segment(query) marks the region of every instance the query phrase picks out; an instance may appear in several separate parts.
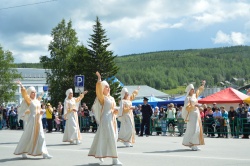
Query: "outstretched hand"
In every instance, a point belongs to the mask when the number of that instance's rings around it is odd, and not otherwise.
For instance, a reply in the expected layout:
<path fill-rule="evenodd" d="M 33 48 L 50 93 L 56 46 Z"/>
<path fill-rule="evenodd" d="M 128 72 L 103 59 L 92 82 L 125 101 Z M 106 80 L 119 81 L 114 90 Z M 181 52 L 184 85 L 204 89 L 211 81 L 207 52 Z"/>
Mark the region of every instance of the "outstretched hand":
<path fill-rule="evenodd" d="M 206 80 L 203 80 L 202 82 L 202 86 L 205 86 L 206 82 Z"/>
<path fill-rule="evenodd" d="M 20 85 L 21 88 L 23 88 L 22 84 L 20 80 L 19 79 L 16 83 Z"/>
<path fill-rule="evenodd" d="M 18 81 L 16 81 L 17 84 L 22 85 L 22 84 L 19 79 Z"/>
<path fill-rule="evenodd" d="M 84 95 L 88 93 L 88 91 L 84 91 L 83 93 Z"/>
<path fill-rule="evenodd" d="M 101 81 L 101 76 L 99 72 L 97 70 L 96 74 L 98 78 L 98 81 Z"/>

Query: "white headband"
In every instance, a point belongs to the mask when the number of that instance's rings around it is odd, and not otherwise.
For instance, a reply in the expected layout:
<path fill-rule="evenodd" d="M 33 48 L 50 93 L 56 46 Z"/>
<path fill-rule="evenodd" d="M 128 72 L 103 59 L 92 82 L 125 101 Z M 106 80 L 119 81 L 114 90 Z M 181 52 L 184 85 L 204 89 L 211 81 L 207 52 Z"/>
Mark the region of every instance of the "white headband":
<path fill-rule="evenodd" d="M 109 86 L 109 85 L 107 81 L 103 81 L 101 82 L 102 88 L 102 93 L 103 91 L 105 87 L 105 86 Z"/>
<path fill-rule="evenodd" d="M 194 89 L 194 88 L 193 84 L 189 84 L 186 88 L 185 90 L 186 94 L 186 96 L 188 96 L 190 91 L 190 90 Z"/>
<path fill-rule="evenodd" d="M 127 88 L 123 88 L 121 92 L 121 98 L 122 100 L 127 92 L 128 94 L 128 89 Z"/>
<path fill-rule="evenodd" d="M 30 97 L 31 92 L 35 92 L 36 94 L 36 90 L 35 87 L 32 86 L 27 89 L 27 93 Z"/>
<path fill-rule="evenodd" d="M 74 92 L 73 91 L 71 88 L 67 90 L 66 93 L 67 99 L 69 95 L 69 94 Z"/>

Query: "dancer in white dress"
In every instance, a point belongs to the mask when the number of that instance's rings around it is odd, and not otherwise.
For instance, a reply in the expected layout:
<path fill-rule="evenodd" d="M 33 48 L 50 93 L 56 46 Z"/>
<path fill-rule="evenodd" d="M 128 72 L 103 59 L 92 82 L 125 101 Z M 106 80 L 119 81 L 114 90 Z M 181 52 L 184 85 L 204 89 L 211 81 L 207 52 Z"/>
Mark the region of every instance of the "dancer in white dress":
<path fill-rule="evenodd" d="M 132 105 L 132 100 L 134 100 L 136 95 L 138 94 L 138 90 L 141 88 L 139 86 L 138 89 L 133 92 L 130 97 L 128 90 L 126 89 L 128 88 L 123 88 L 121 92 L 121 96 L 120 107 L 119 111 L 118 118 L 121 123 L 121 126 L 118 137 L 118 141 L 119 141 L 123 142 L 126 147 L 132 147 L 132 143 L 133 145 L 135 142 L 135 128 L 133 112 L 134 107 Z"/>
<path fill-rule="evenodd" d="M 92 107 L 92 110 L 95 116 L 96 121 L 99 125 L 95 136 L 91 147 L 88 155 L 97 158 L 99 158 L 101 162 L 104 162 L 103 158 L 107 158 L 108 157 L 113 159 L 113 164 L 119 165 L 123 165 L 122 164 L 118 159 L 117 146 L 117 140 L 118 134 L 116 116 L 118 114 L 118 110 L 114 108 L 116 108 L 116 104 L 114 99 L 110 94 L 110 89 L 109 84 L 105 81 L 101 81 L 101 76 L 98 71 L 96 73 L 98 80 L 96 86 L 96 94 L 97 96 L 94 103 Z"/>
<path fill-rule="evenodd" d="M 192 150 L 196 151 L 200 149 L 196 146 L 199 145 L 203 145 L 205 144 L 204 141 L 202 125 L 200 114 L 198 107 L 197 108 L 198 102 L 198 97 L 204 89 L 205 81 L 203 81 L 202 84 L 196 92 L 195 94 L 194 87 L 192 84 L 188 85 L 185 91 L 187 94 L 182 112 L 182 116 L 186 123 L 187 123 L 187 127 L 185 133 L 182 144 L 185 146 L 189 146 Z"/>
<path fill-rule="evenodd" d="M 70 144 L 73 144 L 75 140 L 75 144 L 80 144 L 81 142 L 81 136 L 79 126 L 78 118 L 78 114 L 77 113 L 80 102 L 84 97 L 84 95 L 88 92 L 86 91 L 82 92 L 78 98 L 74 98 L 73 95 L 73 91 L 72 89 L 68 89 L 66 92 L 66 97 L 64 103 L 64 119 L 66 120 L 66 124 L 63 137 L 63 142 L 70 142 Z"/>
<path fill-rule="evenodd" d="M 18 116 L 26 122 L 24 122 L 25 126 L 24 131 L 16 148 L 14 154 L 17 155 L 22 155 L 23 158 L 27 158 L 27 153 L 28 155 L 37 156 L 42 155 L 43 157 L 49 159 L 53 157 L 48 154 L 48 152 L 46 146 L 45 139 L 42 122 L 41 119 L 43 113 L 41 110 L 41 105 L 40 101 L 36 98 L 36 91 L 34 87 L 29 87 L 26 92 L 26 90 L 22 85 L 20 81 L 16 82 L 21 86 L 21 91 L 23 99 L 23 100 L 19 109 L 18 110 Z"/>

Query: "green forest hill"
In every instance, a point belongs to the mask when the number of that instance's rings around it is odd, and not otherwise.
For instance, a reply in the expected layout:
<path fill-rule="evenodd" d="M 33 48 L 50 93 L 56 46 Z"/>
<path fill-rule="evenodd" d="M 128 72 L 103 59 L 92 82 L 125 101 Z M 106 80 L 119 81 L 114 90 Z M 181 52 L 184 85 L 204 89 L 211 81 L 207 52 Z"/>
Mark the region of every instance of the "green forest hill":
<path fill-rule="evenodd" d="M 233 78 L 243 78 L 246 80 L 250 80 L 250 46 L 234 46 L 230 47 L 217 48 L 205 49 L 199 49 L 177 50 L 153 52 L 120 56 L 115 59 L 116 65 L 120 68 L 116 76 L 124 85 L 147 85 L 159 90 L 163 90 L 173 89 L 187 84 L 191 82 L 198 84 L 204 79 L 207 81 L 207 85 L 212 86 L 217 85 L 222 81 L 232 81 Z M 18 68 L 42 68 L 41 64 L 22 63 L 17 65 Z"/>

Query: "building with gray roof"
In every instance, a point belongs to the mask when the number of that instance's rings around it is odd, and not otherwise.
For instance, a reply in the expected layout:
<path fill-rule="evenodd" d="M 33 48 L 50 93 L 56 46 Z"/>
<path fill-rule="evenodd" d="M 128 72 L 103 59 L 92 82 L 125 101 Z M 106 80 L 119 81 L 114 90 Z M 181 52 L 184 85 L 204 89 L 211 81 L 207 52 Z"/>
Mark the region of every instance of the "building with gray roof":
<path fill-rule="evenodd" d="M 170 96 L 171 95 L 162 92 L 158 90 L 153 88 L 146 85 L 140 85 L 139 84 L 140 88 L 139 92 L 135 99 L 140 99 L 144 97 L 148 97 L 153 96 L 157 98 L 166 99 L 164 100 L 169 100 Z M 132 86 L 128 85 L 123 86 L 128 89 L 129 93 L 131 93 L 138 88 L 138 85 L 130 85 Z"/>

